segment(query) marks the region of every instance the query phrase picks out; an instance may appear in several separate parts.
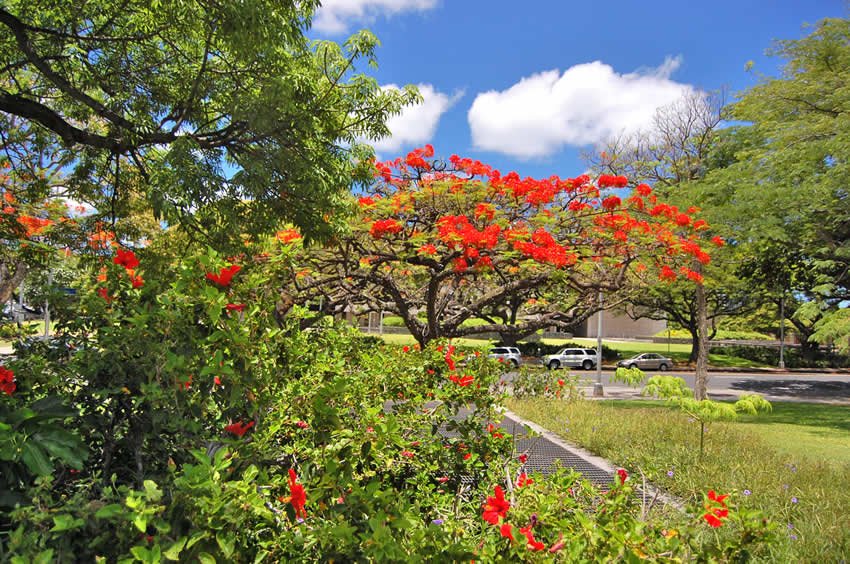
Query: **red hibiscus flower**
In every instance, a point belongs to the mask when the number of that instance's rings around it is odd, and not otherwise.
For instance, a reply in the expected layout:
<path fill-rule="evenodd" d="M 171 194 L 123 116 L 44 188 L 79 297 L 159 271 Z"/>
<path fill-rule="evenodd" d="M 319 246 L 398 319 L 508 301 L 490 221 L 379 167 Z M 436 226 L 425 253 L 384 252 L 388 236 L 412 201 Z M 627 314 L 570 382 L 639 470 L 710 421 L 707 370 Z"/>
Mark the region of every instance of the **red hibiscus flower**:
<path fill-rule="evenodd" d="M 296 518 L 306 519 L 307 514 L 305 509 L 306 499 L 306 492 L 303 485 L 297 483 L 297 475 L 294 469 L 289 469 L 290 502 L 295 510 Z"/>
<path fill-rule="evenodd" d="M 624 469 L 621 468 L 617 470 L 617 474 L 621 485 L 624 484 L 628 477 L 628 472 Z"/>
<path fill-rule="evenodd" d="M 485 521 L 493 525 L 498 524 L 500 519 L 504 518 L 507 512 L 510 508 L 510 502 L 504 498 L 504 492 L 501 487 L 497 485 L 494 489 L 495 496 L 489 496 L 486 501 L 482 506 L 483 510 L 482 517 Z"/>
<path fill-rule="evenodd" d="M 519 474 L 516 485 L 521 488 L 534 483 L 533 479 L 529 478 L 525 472 Z"/>
<path fill-rule="evenodd" d="M 206 278 L 221 287 L 226 287 L 230 286 L 233 276 L 241 270 L 241 266 L 235 265 L 230 265 L 232 266 L 222 268 L 218 274 L 210 273 L 211 272 L 206 273 Z"/>
<path fill-rule="evenodd" d="M 145 282 L 141 275 L 137 275 L 128 270 L 128 274 L 132 287 L 132 288 L 136 289 L 140 288 L 144 286 Z"/>
<path fill-rule="evenodd" d="M 527 462 L 528 458 L 527 454 L 522 454 L 518 456 L 518 460 L 519 460 L 521 464 L 525 464 Z"/>
<path fill-rule="evenodd" d="M 474 382 L 474 377 L 471 375 L 465 375 L 459 378 L 457 375 L 453 375 L 448 378 L 452 381 L 462 387 L 465 387 L 469 385 Z"/>
<path fill-rule="evenodd" d="M 241 438 L 248 430 L 254 426 L 254 421 L 251 421 L 247 423 L 238 422 L 225 426 L 224 430 L 236 436 Z"/>
<path fill-rule="evenodd" d="M 14 372 L 4 366 L 0 366 L 0 392 L 10 396 L 16 391 L 16 384 L 14 380 Z"/>
<path fill-rule="evenodd" d="M 530 525 L 519 529 L 520 531 L 526 537 L 527 541 L 527 548 L 533 551 L 539 551 L 545 549 L 545 544 L 535 539 Z"/>
<path fill-rule="evenodd" d="M 140 263 L 138 259 L 131 250 L 118 249 L 117 254 L 113 259 L 114 264 L 122 266 L 126 269 L 134 269 L 138 267 Z"/>
<path fill-rule="evenodd" d="M 111 303 L 113 300 L 112 296 L 109 295 L 108 290 L 106 287 L 101 287 L 97 289 L 97 294 L 108 303 Z"/>
<path fill-rule="evenodd" d="M 503 523 L 500 528 L 500 535 L 505 538 L 508 538 L 513 544 L 515 541 L 512 531 L 512 525 L 509 523 Z"/>
<path fill-rule="evenodd" d="M 225 307 L 225 309 L 229 312 L 234 312 L 232 311 L 241 312 L 245 309 L 246 305 L 239 303 L 241 304 L 228 303 Z"/>
<path fill-rule="evenodd" d="M 714 490 L 709 490 L 704 506 L 707 512 L 701 517 L 712 527 L 717 528 L 723 525 L 723 519 L 728 518 L 729 512 L 725 501 L 729 494 L 718 495 Z"/>

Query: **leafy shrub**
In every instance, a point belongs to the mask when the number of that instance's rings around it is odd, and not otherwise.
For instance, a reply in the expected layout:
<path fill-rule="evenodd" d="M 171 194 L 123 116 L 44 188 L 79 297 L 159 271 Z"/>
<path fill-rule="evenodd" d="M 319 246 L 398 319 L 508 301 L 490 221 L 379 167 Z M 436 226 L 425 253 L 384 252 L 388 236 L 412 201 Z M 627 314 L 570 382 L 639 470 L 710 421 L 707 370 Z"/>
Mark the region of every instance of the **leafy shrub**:
<path fill-rule="evenodd" d="M 800 347 L 786 347 L 784 351 L 784 361 L 787 368 L 805 368 L 850 367 L 850 356 L 827 352 L 819 349 L 814 352 L 814 357 L 810 359 L 803 356 Z M 710 354 L 720 354 L 734 356 L 769 365 L 779 365 L 779 347 L 773 347 L 736 345 L 724 345 L 722 346 L 712 346 L 709 350 Z"/>
<path fill-rule="evenodd" d="M 65 441 L 70 454 L 43 444 L 52 457 L 45 472 L 21 459 L 10 462 L 31 472 L 7 485 L 20 500 L 15 510 L 0 514 L 2 558 L 61 562 L 83 561 L 158 562 L 163 559 L 201 562 L 368 561 L 532 559 L 539 543 L 569 560 L 641 555 L 688 558 L 701 551 L 727 555 L 730 546 L 757 546 L 765 537 L 761 528 L 738 540 L 716 541 L 698 534 L 705 524 L 683 521 L 676 536 L 664 535 L 659 526 L 642 520 L 627 487 L 605 496 L 566 472 L 551 480 L 523 477 L 512 439 L 496 425 L 498 394 L 493 393 L 504 367 L 480 354 L 468 354 L 440 341 L 424 348 L 389 346 L 362 337 L 358 331 L 327 319 L 304 331 L 300 321 L 312 313 L 296 306 L 278 316 L 276 282 L 288 275 L 287 250 L 236 267 L 211 252 L 145 274 L 126 252 L 105 266 L 104 279 L 81 291 L 80 311 L 61 328 L 73 346 L 60 359 L 39 348 L 25 349 L 15 363 L 18 391 L 0 400 L 35 411 L 40 397 L 59 394 L 73 407 L 60 415 L 78 442 Z M 518 530 L 510 542 L 481 515 L 497 483 L 508 489 L 510 508 L 504 515 Z M 37 445 L 45 429 L 22 432 L 23 445 Z M 39 426 L 58 423 L 48 417 Z"/>

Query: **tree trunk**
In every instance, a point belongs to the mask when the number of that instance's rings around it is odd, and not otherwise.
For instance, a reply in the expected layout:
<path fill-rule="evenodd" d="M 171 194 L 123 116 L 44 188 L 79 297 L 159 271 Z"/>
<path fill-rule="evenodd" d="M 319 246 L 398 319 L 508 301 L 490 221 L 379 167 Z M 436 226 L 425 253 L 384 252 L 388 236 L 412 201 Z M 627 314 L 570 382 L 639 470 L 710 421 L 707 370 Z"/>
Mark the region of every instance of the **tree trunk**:
<path fill-rule="evenodd" d="M 14 291 L 14 289 L 18 287 L 25 277 L 28 271 L 26 263 L 19 261 L 14 264 L 14 272 L 10 274 L 8 264 L 0 264 L 0 303 L 4 304 L 9 301 Z"/>
<path fill-rule="evenodd" d="M 700 343 L 699 332 L 698 328 L 696 324 L 691 324 L 687 327 L 691 337 L 692 346 L 688 361 L 690 363 L 696 363 L 700 349 Z"/>
<path fill-rule="evenodd" d="M 696 289 L 696 299 L 698 326 L 697 330 L 699 339 L 698 344 L 699 348 L 696 360 L 695 382 L 694 393 L 695 399 L 700 400 L 706 399 L 707 395 L 708 371 L 707 372 L 708 360 L 708 331 L 707 308 L 705 289 L 702 284 L 697 284 Z M 697 271 L 702 270 L 698 268 Z"/>

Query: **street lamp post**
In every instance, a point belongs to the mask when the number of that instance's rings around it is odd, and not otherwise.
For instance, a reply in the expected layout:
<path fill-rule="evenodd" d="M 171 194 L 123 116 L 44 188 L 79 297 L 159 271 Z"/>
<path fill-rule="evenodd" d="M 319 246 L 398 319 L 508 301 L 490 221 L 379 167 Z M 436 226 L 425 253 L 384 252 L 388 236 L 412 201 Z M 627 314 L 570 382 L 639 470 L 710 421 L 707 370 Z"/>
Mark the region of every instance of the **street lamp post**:
<path fill-rule="evenodd" d="M 780 351 L 778 367 L 781 369 L 785 369 L 784 352 L 784 290 L 780 303 Z"/>
<path fill-rule="evenodd" d="M 602 381 L 602 317 L 603 293 L 599 289 L 598 296 L 597 331 L 597 353 L 596 360 L 597 380 L 594 385 L 593 392 L 593 397 L 601 397 L 604 395 L 604 391 Z"/>

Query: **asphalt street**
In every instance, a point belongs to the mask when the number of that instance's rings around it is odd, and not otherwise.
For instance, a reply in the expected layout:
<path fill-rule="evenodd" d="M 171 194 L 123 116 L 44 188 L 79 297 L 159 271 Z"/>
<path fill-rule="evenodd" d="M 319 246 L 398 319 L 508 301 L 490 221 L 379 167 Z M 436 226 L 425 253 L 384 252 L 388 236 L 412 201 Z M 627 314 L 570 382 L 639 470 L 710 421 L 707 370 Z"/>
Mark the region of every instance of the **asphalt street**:
<path fill-rule="evenodd" d="M 772 401 L 803 401 L 845 404 L 850 405 L 850 373 L 792 372 L 777 371 L 770 372 L 709 372 L 708 393 L 711 398 L 719 400 L 734 399 L 742 394 L 757 393 Z M 604 398 L 639 399 L 644 397 L 640 393 L 641 387 L 633 388 L 618 382 L 612 382 L 613 370 L 603 370 L 601 374 Z M 587 397 L 591 397 L 593 386 L 597 379 L 597 371 L 574 370 L 569 373 L 578 376 Z M 694 386 L 695 377 L 693 371 L 669 371 L 657 374 L 675 375 L 684 378 L 690 387 Z M 517 373 L 511 371 L 502 378 L 507 382 L 511 382 Z M 654 375 L 655 371 L 648 371 L 647 377 Z"/>

